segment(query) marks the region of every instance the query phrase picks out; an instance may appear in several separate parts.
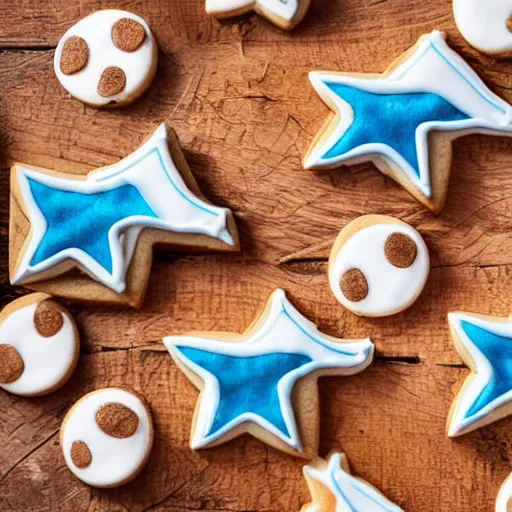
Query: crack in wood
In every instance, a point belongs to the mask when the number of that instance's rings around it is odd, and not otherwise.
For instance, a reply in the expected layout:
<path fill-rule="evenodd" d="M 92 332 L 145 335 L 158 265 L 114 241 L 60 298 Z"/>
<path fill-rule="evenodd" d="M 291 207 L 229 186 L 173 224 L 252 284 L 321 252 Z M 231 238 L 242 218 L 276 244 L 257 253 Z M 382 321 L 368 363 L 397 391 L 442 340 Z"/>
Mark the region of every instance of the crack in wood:
<path fill-rule="evenodd" d="M 285 256 L 279 261 L 278 265 L 282 268 L 298 273 L 310 273 L 299 270 L 301 266 L 310 267 L 314 265 L 318 266 L 327 264 L 329 260 L 328 256 L 322 257 L 315 256 L 310 258 L 308 257 L 289 258 Z M 459 268 L 490 269 L 508 267 L 512 265 L 512 260 L 511 262 L 492 264 L 483 264 L 481 265 L 472 263 L 444 264 L 432 264 L 430 269 Z"/>
<path fill-rule="evenodd" d="M 0 53 L 8 52 L 15 53 L 39 52 L 49 52 L 55 50 L 56 46 L 46 45 L 22 46 L 24 47 L 12 46 L 7 45 L 5 46 L 0 45 Z"/>
<path fill-rule="evenodd" d="M 80 353 L 85 356 L 97 354 L 101 353 L 116 352 L 123 352 L 136 351 L 152 353 L 167 353 L 167 350 L 161 341 L 154 341 L 153 344 L 149 343 L 144 345 L 138 346 L 122 346 L 118 347 L 105 345 L 89 347 L 82 347 Z"/>
<path fill-rule="evenodd" d="M 378 355 L 374 357 L 374 362 L 385 363 L 415 365 L 421 364 L 423 362 L 419 356 L 386 356 Z"/>
<path fill-rule="evenodd" d="M 446 363 L 436 363 L 435 362 L 436 366 L 451 368 L 467 368 L 467 367 L 464 363 L 460 362 L 448 362 Z"/>

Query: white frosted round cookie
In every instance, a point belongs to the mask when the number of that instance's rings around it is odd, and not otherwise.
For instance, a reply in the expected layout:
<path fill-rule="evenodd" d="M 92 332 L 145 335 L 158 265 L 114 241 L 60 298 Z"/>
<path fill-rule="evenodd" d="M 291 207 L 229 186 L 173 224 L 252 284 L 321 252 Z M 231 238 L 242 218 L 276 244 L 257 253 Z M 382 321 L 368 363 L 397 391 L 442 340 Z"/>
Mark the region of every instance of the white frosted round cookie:
<path fill-rule="evenodd" d="M 109 106 L 124 106 L 134 101 L 144 93 L 149 86 L 156 72 L 158 57 L 157 44 L 147 23 L 140 17 L 127 11 L 117 10 L 100 10 L 86 17 L 71 27 L 59 41 L 54 58 L 54 69 L 60 83 L 72 96 L 85 103 L 96 107 Z"/>
<path fill-rule="evenodd" d="M 453 0 L 454 15 L 457 26 L 462 35 L 470 45 L 485 53 L 503 55 L 512 54 L 512 0 Z"/>
<path fill-rule="evenodd" d="M 510 512 L 512 509 L 512 474 L 510 474 L 504 482 L 501 487 L 498 494 L 495 507 L 495 512 Z"/>
<path fill-rule="evenodd" d="M 329 261 L 329 280 L 332 291 L 340 303 L 358 316 L 379 317 L 392 315 L 402 311 L 414 303 L 424 288 L 430 269 L 430 263 L 428 249 L 420 234 L 409 225 L 390 216 L 368 215 L 352 221 L 339 234 L 332 248 Z"/>
<path fill-rule="evenodd" d="M 37 396 L 47 394 L 59 388 L 69 379 L 77 364 L 79 355 L 79 335 L 74 321 L 68 310 L 44 293 L 36 293 L 21 298 L 9 304 L 0 314 L 0 387 L 11 393 L 26 396 Z"/>
<path fill-rule="evenodd" d="M 60 431 L 60 442 L 66 463 L 75 476 L 87 484 L 97 487 L 114 487 L 124 484 L 137 476 L 148 460 L 153 442 L 153 425 L 149 408 L 139 396 L 126 390 L 117 388 L 105 388 L 88 394 L 75 403 L 65 417 Z"/>

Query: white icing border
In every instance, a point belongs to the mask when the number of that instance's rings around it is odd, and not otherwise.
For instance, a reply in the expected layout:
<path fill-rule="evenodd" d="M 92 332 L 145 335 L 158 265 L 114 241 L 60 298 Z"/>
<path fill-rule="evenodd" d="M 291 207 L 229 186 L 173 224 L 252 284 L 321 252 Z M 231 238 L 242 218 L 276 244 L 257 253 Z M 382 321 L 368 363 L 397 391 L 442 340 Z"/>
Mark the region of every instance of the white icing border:
<path fill-rule="evenodd" d="M 367 482 L 353 476 L 343 468 L 341 457 L 345 455 L 338 453 L 333 453 L 330 457 L 326 468 L 320 469 L 307 465 L 303 469 L 304 475 L 319 482 L 329 490 L 336 499 L 336 511 L 322 511 L 318 510 L 318 512 L 404 512 L 401 508 L 391 502 L 382 494 Z M 375 502 L 375 506 L 368 506 L 368 499 L 364 500 L 366 503 L 359 503 L 349 498 L 346 491 L 351 489 L 355 490 L 364 496 Z M 314 503 L 304 511 L 313 512 Z M 364 506 L 366 508 L 354 508 L 354 507 Z"/>
<path fill-rule="evenodd" d="M 93 278 L 118 293 L 122 293 L 126 287 L 125 277 L 133 256 L 139 235 L 144 228 L 156 228 L 172 232 L 201 234 L 218 239 L 233 247 L 234 241 L 228 229 L 227 220 L 229 209 L 213 206 L 198 198 L 188 189 L 171 156 L 168 145 L 166 124 L 161 124 L 148 141 L 133 153 L 118 163 L 88 174 L 85 180 L 69 179 L 47 174 L 21 166 L 17 168 L 16 176 L 31 226 L 27 244 L 18 263 L 12 284 L 24 284 L 40 280 L 65 271 L 55 272 L 53 268 L 66 260 L 73 260 Z M 58 190 L 90 194 L 111 190 L 126 184 L 135 186 L 146 202 L 159 217 L 130 216 L 114 224 L 109 231 L 109 244 L 112 256 L 112 275 L 87 253 L 77 248 L 66 249 L 35 265 L 29 264 L 47 230 L 47 223 L 32 194 L 27 177 Z"/>
<path fill-rule="evenodd" d="M 495 322 L 471 314 L 461 313 L 449 313 L 448 320 L 451 327 L 455 332 L 462 347 L 469 355 L 471 360 L 456 346 L 457 352 L 468 366 L 476 366 L 476 370 L 471 372 L 471 381 L 467 381 L 455 399 L 451 419 L 448 426 L 448 437 L 454 437 L 462 435 L 478 428 L 475 424 L 502 406 L 512 401 L 512 390 L 495 399 L 476 414 L 469 418 L 465 418 L 466 414 L 485 388 L 490 382 L 493 376 L 493 369 L 491 363 L 466 334 L 461 325 L 462 320 L 500 336 L 510 338 L 512 344 L 512 323 Z"/>
<path fill-rule="evenodd" d="M 431 131 L 461 132 L 458 136 L 475 133 L 512 135 L 512 107 L 488 89 L 483 82 L 464 60 L 448 46 L 441 31 L 434 31 L 430 34 L 423 36 L 416 50 L 388 76 L 377 78 L 364 78 L 326 72 L 311 72 L 309 76 L 311 83 L 320 96 L 335 106 L 339 113 L 339 123 L 323 144 L 315 145 L 304 163 L 306 169 L 332 166 L 348 161 L 356 163 L 370 160 L 374 157 L 381 157 L 400 168 L 404 174 L 425 197 L 430 198 L 432 193 L 430 180 L 428 136 Z M 434 93 L 444 98 L 472 119 L 447 122 L 431 122 L 419 124 L 416 131 L 416 143 L 418 158 L 419 178 L 410 164 L 394 149 L 387 145 L 374 143 L 360 146 L 340 156 L 329 158 L 322 158 L 341 138 L 353 122 L 353 108 L 329 88 L 325 82 L 356 87 L 361 90 L 376 94 L 421 93 Z"/>
<path fill-rule="evenodd" d="M 269 299 L 270 303 L 265 320 L 249 337 L 242 342 L 221 341 L 194 336 L 175 336 L 165 337 L 163 341 L 174 360 L 179 362 L 199 376 L 204 383 L 191 441 L 191 448 L 196 449 L 205 447 L 215 442 L 243 423 L 250 422 L 260 426 L 291 447 L 297 450 L 302 450 L 302 444 L 291 402 L 292 391 L 295 384 L 299 379 L 319 370 L 333 370 L 333 375 L 352 375 L 363 370 L 371 364 L 373 358 L 374 346 L 370 339 L 352 342 L 336 343 L 329 337 L 320 332 L 315 325 L 300 314 L 287 299 L 283 290 L 276 290 Z M 247 357 L 273 353 L 293 353 L 306 355 L 311 358 L 311 362 L 285 375 L 278 383 L 278 394 L 284 420 L 290 434 L 290 439 L 267 420 L 253 413 L 244 413 L 213 434 L 207 435 L 213 423 L 219 399 L 219 385 L 216 377 L 190 360 L 179 350 L 178 346 L 191 347 L 237 357 Z"/>

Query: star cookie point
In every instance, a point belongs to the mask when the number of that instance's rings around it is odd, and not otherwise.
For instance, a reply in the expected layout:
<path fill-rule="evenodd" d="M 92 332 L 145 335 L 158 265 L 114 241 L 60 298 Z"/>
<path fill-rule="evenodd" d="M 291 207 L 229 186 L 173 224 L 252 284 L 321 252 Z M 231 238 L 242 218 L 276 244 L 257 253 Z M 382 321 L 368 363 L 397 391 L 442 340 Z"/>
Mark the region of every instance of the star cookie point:
<path fill-rule="evenodd" d="M 512 325 L 509 318 L 504 318 L 464 313 L 451 313 L 448 318 L 455 347 L 463 361 L 471 370 L 452 405 L 447 422 L 447 433 L 449 437 L 458 437 L 506 417 L 512 414 L 512 372 L 510 363 L 512 359 Z"/>
<path fill-rule="evenodd" d="M 391 502 L 375 488 L 364 480 L 354 477 L 351 473 L 347 457 L 344 453 L 330 453 L 328 460 L 317 458 L 302 469 L 311 494 L 312 502 L 307 504 L 302 508 L 301 512 L 403 512 L 401 508 Z"/>

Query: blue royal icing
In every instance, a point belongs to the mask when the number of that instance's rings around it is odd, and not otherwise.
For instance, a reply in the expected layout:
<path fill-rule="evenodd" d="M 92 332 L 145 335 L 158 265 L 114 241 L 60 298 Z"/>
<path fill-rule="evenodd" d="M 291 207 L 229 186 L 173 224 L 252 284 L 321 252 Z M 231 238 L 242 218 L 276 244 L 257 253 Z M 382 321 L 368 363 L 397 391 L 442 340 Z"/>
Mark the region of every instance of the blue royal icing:
<path fill-rule="evenodd" d="M 450 411 L 447 432 L 449 437 L 456 437 L 480 428 L 509 415 L 512 402 L 512 319 L 502 319 L 462 313 L 450 313 L 448 317 L 455 343 L 455 348 L 465 363 L 471 368 L 471 372 L 453 403 Z"/>
<path fill-rule="evenodd" d="M 465 414 L 465 418 L 470 418 L 477 415 L 487 406 L 500 397 L 512 390 L 512 339 L 504 336 L 500 336 L 466 321 L 461 321 L 461 326 L 463 330 L 477 348 L 487 359 L 492 367 L 492 375 L 491 379 Z"/>
<path fill-rule="evenodd" d="M 423 123 L 432 121 L 445 122 L 469 119 L 467 115 L 440 96 L 430 93 L 380 94 L 371 93 L 346 85 L 325 83 L 331 90 L 350 104 L 354 112 L 354 121 L 345 133 L 324 155 L 323 160 L 341 156 L 355 148 L 366 144 L 381 143 L 391 147 L 401 154 L 419 176 L 416 140 L 416 129 Z"/>
<path fill-rule="evenodd" d="M 124 185 L 108 191 L 91 194 L 65 191 L 48 186 L 32 179 L 28 178 L 30 189 L 35 201 L 47 221 L 47 229 L 37 249 L 33 255 L 30 264 L 35 265 L 67 249 L 74 248 L 82 250 L 88 254 L 110 273 L 112 272 L 112 258 L 108 236 L 109 232 L 113 225 L 122 220 L 134 216 L 158 218 L 134 185 Z"/>
<path fill-rule="evenodd" d="M 285 436 L 289 437 L 289 432 L 284 420 L 277 390 L 279 382 L 289 373 L 311 362 L 311 358 L 303 355 L 293 354 L 270 354 L 246 358 L 229 356 L 188 347 L 181 347 L 176 348 L 181 351 L 185 357 L 206 370 L 216 377 L 219 383 L 219 402 L 213 423 L 207 435 L 214 434 L 223 427 L 244 413 L 254 413 L 268 421 L 280 430 Z"/>

